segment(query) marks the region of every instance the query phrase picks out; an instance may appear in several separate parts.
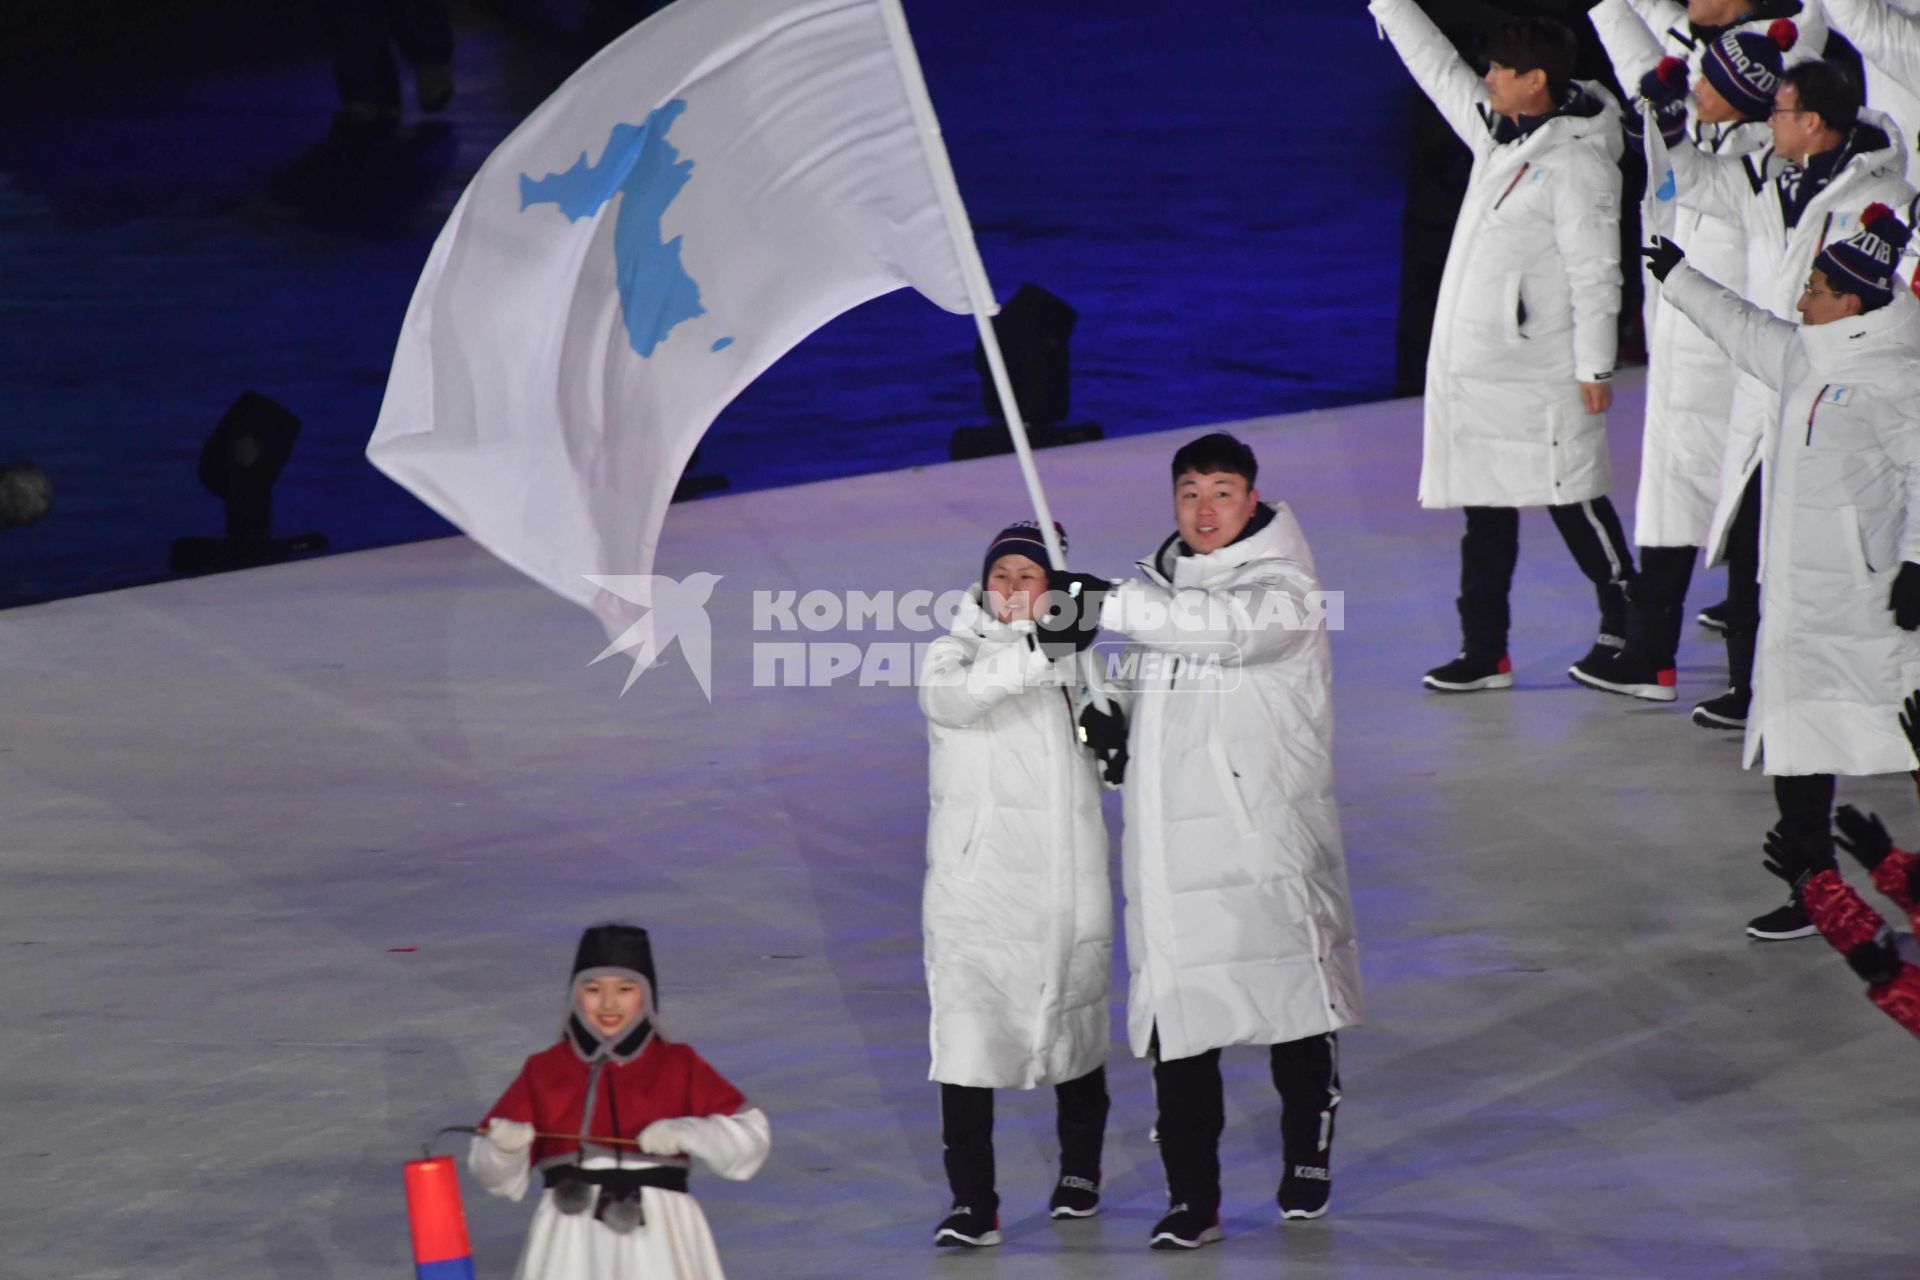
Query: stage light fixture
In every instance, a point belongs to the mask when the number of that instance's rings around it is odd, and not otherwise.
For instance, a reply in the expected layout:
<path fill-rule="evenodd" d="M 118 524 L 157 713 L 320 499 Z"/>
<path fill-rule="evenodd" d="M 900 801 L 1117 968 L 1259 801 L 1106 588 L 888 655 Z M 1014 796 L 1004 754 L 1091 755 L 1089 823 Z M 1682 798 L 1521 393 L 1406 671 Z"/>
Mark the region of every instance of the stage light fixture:
<path fill-rule="evenodd" d="M 1035 284 L 1022 284 L 993 321 L 1017 404 L 1027 425 L 1029 441 L 1035 449 L 1105 438 L 1103 429 L 1093 422 L 1060 426 L 1070 413 L 1069 342 L 1079 316 L 1064 300 Z M 1013 444 L 988 367 L 984 346 L 976 341 L 973 360 L 982 385 L 983 403 L 992 425 L 957 428 L 951 436 L 949 453 L 953 460 L 1012 452 Z"/>
<path fill-rule="evenodd" d="M 48 514 L 52 505 L 52 488 L 48 476 L 40 466 L 29 460 L 18 460 L 0 466 L 0 529 L 32 525 Z"/>
<path fill-rule="evenodd" d="M 202 486 L 225 503 L 225 537 L 181 537 L 173 543 L 171 562 L 175 572 L 202 573 L 263 565 L 326 549 L 329 540 L 317 532 L 277 538 L 272 533 L 272 489 L 290 456 L 301 429 L 299 419 L 290 410 L 256 391 L 243 392 L 217 423 L 201 451 L 198 473 Z"/>

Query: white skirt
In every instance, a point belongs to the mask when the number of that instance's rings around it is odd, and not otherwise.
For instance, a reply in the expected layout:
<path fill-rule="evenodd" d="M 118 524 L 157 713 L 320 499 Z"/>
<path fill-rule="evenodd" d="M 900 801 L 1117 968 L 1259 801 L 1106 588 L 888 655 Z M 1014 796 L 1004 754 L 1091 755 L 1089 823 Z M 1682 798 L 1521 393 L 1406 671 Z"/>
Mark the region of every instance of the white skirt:
<path fill-rule="evenodd" d="M 627 1233 L 618 1233 L 595 1219 L 591 1211 L 564 1215 L 554 1206 L 552 1190 L 543 1192 L 537 1205 L 527 1241 L 515 1277 L 522 1280 L 723 1280 L 723 1272 L 706 1218 L 692 1194 L 646 1186 L 641 1193 L 645 1224 Z"/>

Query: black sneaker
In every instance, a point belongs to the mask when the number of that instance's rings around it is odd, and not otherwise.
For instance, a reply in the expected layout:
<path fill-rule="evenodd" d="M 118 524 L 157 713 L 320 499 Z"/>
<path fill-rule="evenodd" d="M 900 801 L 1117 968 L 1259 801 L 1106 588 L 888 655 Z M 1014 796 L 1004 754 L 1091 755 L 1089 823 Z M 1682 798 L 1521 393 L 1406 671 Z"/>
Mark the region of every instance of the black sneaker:
<path fill-rule="evenodd" d="M 1295 1164 L 1289 1166 L 1278 1189 L 1277 1198 L 1281 1220 L 1318 1218 L 1327 1212 L 1331 1186 L 1330 1169 L 1320 1165 Z"/>
<path fill-rule="evenodd" d="M 1746 927 L 1746 933 L 1753 938 L 1764 940 L 1791 940 L 1811 936 L 1817 932 L 1804 907 L 1797 901 L 1791 901 L 1781 907 L 1753 919 Z"/>
<path fill-rule="evenodd" d="M 937 1228 L 934 1242 L 937 1247 L 959 1247 L 972 1248 L 996 1246 L 1003 1242 L 998 1226 L 997 1214 L 990 1216 L 977 1213 L 969 1206 L 956 1204 Z"/>
<path fill-rule="evenodd" d="M 1751 700 L 1751 693 L 1731 688 L 1725 694 L 1697 705 L 1692 712 L 1692 722 L 1704 728 L 1744 730 Z"/>
<path fill-rule="evenodd" d="M 1671 702 L 1677 698 L 1675 669 L 1656 670 L 1647 662 L 1624 650 L 1617 650 L 1596 645 L 1593 652 L 1569 668 L 1569 675 L 1576 682 L 1594 689 L 1660 702 Z"/>
<path fill-rule="evenodd" d="M 1224 1238 L 1217 1210 L 1209 1216 L 1192 1211 L 1185 1203 L 1173 1205 L 1156 1225 L 1149 1239 L 1149 1247 L 1158 1250 L 1186 1249 L 1193 1250 Z"/>
<path fill-rule="evenodd" d="M 1088 1218 L 1098 1213 L 1100 1188 L 1097 1180 L 1064 1174 L 1059 1179 L 1049 1201 L 1049 1216 L 1054 1219 Z"/>
<path fill-rule="evenodd" d="M 1700 610 L 1695 619 L 1698 625 L 1710 630 L 1723 633 L 1728 629 L 1725 617 L 1727 604 L 1725 600 Z"/>
<path fill-rule="evenodd" d="M 1493 661 L 1472 657 L 1464 653 L 1454 660 L 1427 672 L 1422 679 L 1425 688 L 1446 692 L 1464 692 L 1511 688 L 1513 684 L 1512 666 L 1509 658 L 1504 655 Z"/>

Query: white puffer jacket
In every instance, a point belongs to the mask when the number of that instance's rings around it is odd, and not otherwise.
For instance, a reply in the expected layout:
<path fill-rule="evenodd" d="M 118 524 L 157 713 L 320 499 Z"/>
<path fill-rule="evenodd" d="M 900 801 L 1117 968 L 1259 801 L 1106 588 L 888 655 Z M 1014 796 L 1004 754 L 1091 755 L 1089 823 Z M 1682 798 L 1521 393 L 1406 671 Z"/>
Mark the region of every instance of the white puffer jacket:
<path fill-rule="evenodd" d="M 1781 400 L 1775 425 L 1766 433 L 1762 535 L 1761 623 L 1743 759 L 1749 768 L 1761 757 L 1768 775 L 1893 773 L 1913 770 L 1914 755 L 1896 719 L 1904 696 L 1920 684 L 1920 634 L 1898 630 L 1889 607 L 1892 584 L 1903 562 L 1920 563 L 1920 306 L 1901 284 L 1893 305 L 1855 319 L 1808 327 L 1777 319 L 1683 264 L 1670 273 L 1662 291 L 1747 371 L 1764 381 Z"/>
<path fill-rule="evenodd" d="M 1207 555 L 1179 556 L 1175 539 L 1107 598 L 1102 622 L 1131 639 L 1123 673 L 1132 707 L 1123 840 L 1131 1048 L 1144 1056 L 1157 1026 L 1162 1057 L 1175 1060 L 1227 1045 L 1278 1043 L 1329 1032 L 1360 1020 L 1360 976 L 1332 773 L 1331 671 L 1326 630 L 1312 623 L 1318 589 L 1311 553 L 1290 509 L 1275 503 L 1264 529 Z"/>
<path fill-rule="evenodd" d="M 1840 169 L 1821 192 L 1813 197 L 1792 229 L 1787 228 L 1773 181 L 1785 166 L 1771 148 L 1742 157 L 1709 157 L 1685 146 L 1671 151 L 1681 205 L 1741 222 L 1747 241 L 1747 297 L 1781 320 L 1797 319 L 1796 306 L 1821 247 L 1850 237 L 1858 228 L 1860 215 L 1873 202 L 1883 202 L 1908 215 L 1916 193 L 1905 179 L 1906 152 L 1892 141 L 1890 121 L 1876 112 L 1862 110 Z M 1723 557 L 1726 534 L 1747 484 L 1761 458 L 1763 438 L 1779 415 L 1777 391 L 1749 373 L 1737 385 L 1722 467 L 1719 499 L 1706 544 L 1711 562 Z"/>
<path fill-rule="evenodd" d="M 980 608 L 978 587 L 948 634 L 931 643 L 921 676 L 920 704 L 929 721 L 930 811 L 923 906 L 924 958 L 931 1005 L 932 1080 L 961 1086 L 1026 1088 L 1077 1079 L 1103 1064 L 1108 1044 L 1112 917 L 1108 840 L 1096 762 L 1079 744 L 1069 697 L 1076 666 L 1071 659 L 1052 664 L 1032 646 L 1029 624 L 1003 625 Z"/>
<path fill-rule="evenodd" d="M 1833 29 L 1846 37 L 1863 57 L 1867 71 L 1866 102 L 1893 119 L 1900 134 L 1900 144 L 1910 152 L 1915 149 L 1920 131 L 1920 0 L 1824 0 Z"/>
<path fill-rule="evenodd" d="M 1420 87 L 1473 153 L 1473 168 L 1443 274 L 1427 365 L 1421 503 L 1428 508 L 1569 504 L 1603 495 L 1611 483 L 1603 414 L 1587 414 L 1578 383 L 1608 381 L 1614 372 L 1620 287 L 1618 231 L 1621 139 L 1618 106 L 1601 86 L 1579 81 L 1576 103 L 1515 141 L 1497 142 L 1485 85 L 1413 0 L 1370 0 L 1370 9 Z"/>
<path fill-rule="evenodd" d="M 1644 321 L 1649 357 L 1640 477 L 1635 507 L 1635 542 L 1641 546 L 1699 546 L 1706 543 L 1717 502 L 1736 377 L 1734 367 L 1717 346 L 1671 306 L 1661 306 L 1658 284 L 1646 279 Z M 1695 37 L 1682 9 L 1660 14 L 1668 20 L 1659 35 L 1629 0 L 1603 0 L 1588 13 L 1623 85 L 1631 90 L 1668 55 L 1684 59 L 1695 83 L 1706 43 Z M 1698 269 L 1740 292 L 1746 290 L 1746 235 L 1741 223 L 1688 208 L 1676 209 L 1674 237 Z M 1701 122 L 1690 109 L 1686 143 L 1709 155 L 1739 156 L 1766 148 L 1772 139 L 1763 121 L 1718 125 Z M 1644 202 L 1648 210 L 1674 194 L 1650 188 Z M 1789 61 L 1808 56 L 1804 39 L 1789 54 Z M 1771 17 L 1735 25 L 1764 30 Z"/>

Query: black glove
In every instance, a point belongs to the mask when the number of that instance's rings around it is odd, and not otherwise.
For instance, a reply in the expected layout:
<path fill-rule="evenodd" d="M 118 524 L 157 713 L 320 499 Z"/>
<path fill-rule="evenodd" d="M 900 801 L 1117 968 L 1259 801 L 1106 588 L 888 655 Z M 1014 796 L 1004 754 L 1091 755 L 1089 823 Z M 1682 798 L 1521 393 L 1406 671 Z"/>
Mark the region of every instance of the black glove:
<path fill-rule="evenodd" d="M 1859 977 L 1872 986 L 1891 981 L 1900 974 L 1904 964 L 1893 943 L 1889 931 L 1883 929 L 1874 939 L 1860 944 L 1845 954 L 1846 961 Z"/>
<path fill-rule="evenodd" d="M 1889 605 L 1894 614 L 1895 623 L 1901 630 L 1912 631 L 1920 628 L 1920 565 L 1912 562 L 1903 562 L 1893 584 Z"/>
<path fill-rule="evenodd" d="M 1104 595 L 1113 588 L 1109 580 L 1092 575 L 1056 570 L 1048 570 L 1048 608 L 1034 618 L 1044 646 L 1052 647 L 1068 643 L 1075 652 L 1089 648 L 1099 632 L 1101 607 Z"/>
<path fill-rule="evenodd" d="M 1687 119 L 1688 74 L 1685 61 L 1669 56 L 1641 78 L 1639 89 L 1641 98 L 1653 108 L 1656 124 L 1663 138 L 1670 146 L 1679 144 L 1684 139 Z M 1625 113 L 1624 122 L 1628 132 L 1637 137 L 1643 132 L 1643 121 L 1638 110 L 1631 109 Z"/>
<path fill-rule="evenodd" d="M 1830 836 L 1787 836 L 1775 829 L 1769 832 L 1765 844 L 1766 859 L 1762 862 L 1765 869 L 1786 882 L 1796 895 L 1806 880 L 1821 871 L 1837 869 Z"/>
<path fill-rule="evenodd" d="M 1079 719 L 1080 740 L 1103 765 L 1103 776 L 1108 783 L 1117 786 L 1122 783 L 1129 757 L 1127 749 L 1128 726 L 1124 715 L 1116 705 L 1108 712 L 1094 705 L 1089 705 L 1083 710 Z"/>
<path fill-rule="evenodd" d="M 1892 841 L 1880 819 L 1874 814 L 1863 814 L 1855 807 L 1848 805 L 1839 808 L 1835 815 L 1835 823 L 1839 830 L 1834 843 L 1856 860 L 1871 874 L 1893 849 Z"/>
<path fill-rule="evenodd" d="M 1639 250 L 1640 256 L 1646 259 L 1649 271 L 1657 281 L 1664 282 L 1668 275 L 1685 257 L 1684 250 L 1664 236 L 1658 236 L 1651 245 L 1644 246 Z"/>
<path fill-rule="evenodd" d="M 1905 700 L 1903 710 L 1898 717 L 1902 728 L 1918 761 L 1920 761 L 1920 689 L 1910 693 Z"/>

